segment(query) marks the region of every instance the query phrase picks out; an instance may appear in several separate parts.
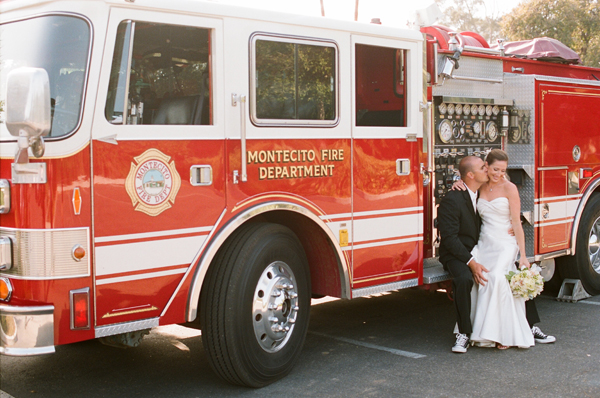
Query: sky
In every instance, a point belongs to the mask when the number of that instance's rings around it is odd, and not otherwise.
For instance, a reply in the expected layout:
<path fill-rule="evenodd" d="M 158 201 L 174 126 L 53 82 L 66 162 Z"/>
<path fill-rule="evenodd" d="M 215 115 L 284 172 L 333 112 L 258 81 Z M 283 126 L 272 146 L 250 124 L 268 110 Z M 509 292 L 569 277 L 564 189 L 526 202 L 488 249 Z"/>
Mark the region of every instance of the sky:
<path fill-rule="evenodd" d="M 370 22 L 372 18 L 380 18 L 381 24 L 400 27 L 406 27 L 406 23 L 416 9 L 424 8 L 431 4 L 434 0 L 359 0 L 359 22 Z M 320 0 L 211 0 L 216 2 L 242 5 L 246 7 L 259 8 L 298 14 L 321 16 Z M 355 0 L 324 0 L 325 17 L 347 20 L 354 20 Z M 484 0 L 485 6 L 485 14 L 496 17 L 507 13 L 524 0 Z"/>

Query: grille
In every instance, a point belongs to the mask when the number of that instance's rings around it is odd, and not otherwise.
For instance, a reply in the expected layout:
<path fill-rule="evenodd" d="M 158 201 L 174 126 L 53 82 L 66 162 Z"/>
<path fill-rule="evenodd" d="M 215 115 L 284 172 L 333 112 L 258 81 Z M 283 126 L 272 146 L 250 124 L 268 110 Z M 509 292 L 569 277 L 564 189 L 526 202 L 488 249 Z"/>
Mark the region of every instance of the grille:
<path fill-rule="evenodd" d="M 13 265 L 11 269 L 0 273 L 2 275 L 19 278 L 30 279 L 54 279 L 90 276 L 89 245 L 89 228 L 36 230 L 0 228 L 0 236 L 7 236 L 11 238 L 13 243 Z M 73 247 L 79 243 L 86 251 L 85 257 L 80 261 L 76 261 L 72 256 Z"/>

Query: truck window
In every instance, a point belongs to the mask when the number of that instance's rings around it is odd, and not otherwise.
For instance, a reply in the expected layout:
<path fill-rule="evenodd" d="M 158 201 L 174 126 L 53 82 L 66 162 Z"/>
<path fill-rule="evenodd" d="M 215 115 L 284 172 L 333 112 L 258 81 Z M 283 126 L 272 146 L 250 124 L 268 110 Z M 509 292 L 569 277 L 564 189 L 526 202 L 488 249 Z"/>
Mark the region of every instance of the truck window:
<path fill-rule="evenodd" d="M 355 60 L 356 64 L 356 126 L 365 126 L 406 127 L 406 72 L 407 50 L 360 44 L 356 44 Z"/>
<path fill-rule="evenodd" d="M 336 49 L 332 44 L 295 42 L 262 37 L 254 41 L 253 93 L 253 121 L 258 124 L 295 124 L 299 125 L 314 124 L 334 124 L 337 118 L 336 101 Z"/>
<path fill-rule="evenodd" d="M 63 137 L 73 132 L 79 125 L 83 103 L 91 37 L 89 23 L 85 20 L 74 16 L 54 15 L 47 15 L 0 25 L 0 137 L 14 139 L 8 132 L 5 126 L 6 79 L 9 72 L 20 67 L 35 67 L 45 69 L 48 74 L 50 86 L 52 125 L 48 138 Z"/>
<path fill-rule="evenodd" d="M 124 21 L 119 25 L 113 59 L 105 113 L 107 120 L 114 124 L 200 125 L 212 124 L 211 104 L 210 47 L 210 29 L 134 21 Z"/>

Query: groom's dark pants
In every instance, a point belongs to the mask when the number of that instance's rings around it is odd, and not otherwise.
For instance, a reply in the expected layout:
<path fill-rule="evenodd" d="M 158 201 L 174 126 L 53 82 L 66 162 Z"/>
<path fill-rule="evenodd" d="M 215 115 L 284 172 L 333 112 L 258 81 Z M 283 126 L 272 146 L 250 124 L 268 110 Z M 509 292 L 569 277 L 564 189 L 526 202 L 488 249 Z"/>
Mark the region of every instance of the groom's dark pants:
<path fill-rule="evenodd" d="M 452 283 L 454 303 L 456 309 L 458 328 L 459 332 L 468 335 L 472 333 L 472 325 L 470 316 L 471 308 L 471 292 L 474 282 L 471 270 L 466 264 L 458 260 L 454 259 L 446 262 L 446 268 L 452 276 Z M 526 316 L 530 329 L 536 323 L 540 322 L 540 320 L 534 300 L 528 300 L 525 302 Z"/>
<path fill-rule="evenodd" d="M 456 309 L 458 328 L 459 332 L 468 335 L 472 333 L 472 325 L 470 316 L 471 308 L 471 292 L 474 282 L 472 273 L 467 264 L 456 259 L 451 259 L 444 265 L 452 277 L 452 283 L 454 303 Z"/>

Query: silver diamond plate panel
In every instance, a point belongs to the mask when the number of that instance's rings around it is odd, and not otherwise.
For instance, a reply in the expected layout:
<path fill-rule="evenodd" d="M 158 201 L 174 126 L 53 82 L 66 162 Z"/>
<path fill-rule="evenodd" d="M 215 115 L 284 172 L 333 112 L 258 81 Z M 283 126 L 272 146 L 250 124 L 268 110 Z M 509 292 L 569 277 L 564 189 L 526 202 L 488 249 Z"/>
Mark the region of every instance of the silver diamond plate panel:
<path fill-rule="evenodd" d="M 433 257 L 429 258 L 425 258 L 423 261 L 423 268 L 425 269 L 440 266 L 442 265 L 440 261 L 439 262 L 439 257 Z"/>
<path fill-rule="evenodd" d="M 477 81 L 446 79 L 442 85 L 440 80 L 440 84 L 433 86 L 433 96 L 443 95 L 454 96 L 459 96 L 471 98 L 502 98 L 503 88 L 503 84 Z M 503 80 L 502 61 L 494 59 L 485 59 L 465 56 L 460 58 L 459 63 L 459 68 L 454 71 L 453 76 L 464 77 L 472 77 L 482 79 Z M 438 60 L 439 62 L 443 62 L 444 55 L 440 54 Z"/>
<path fill-rule="evenodd" d="M 408 288 L 418 286 L 418 278 L 411 279 L 387 284 L 379 285 L 365 288 L 357 289 L 352 290 L 352 298 L 356 298 L 380 293 Z"/>
<path fill-rule="evenodd" d="M 528 144 L 516 143 L 512 143 L 505 139 L 503 146 L 509 157 L 509 168 L 518 169 L 524 166 L 533 166 L 535 162 L 535 81 L 536 77 L 533 75 L 516 75 L 507 73 L 504 78 L 505 84 L 503 84 L 504 90 L 503 98 L 515 100 L 515 109 L 529 112 L 529 133 L 530 140 Z M 536 176 L 533 172 L 531 176 L 524 176 L 524 183 L 519 189 L 521 204 L 521 211 L 534 213 L 535 185 L 535 180 Z M 525 236 L 526 250 L 528 258 L 534 256 L 534 226 L 524 221 L 523 226 Z"/>
<path fill-rule="evenodd" d="M 95 337 L 97 338 L 109 336 L 124 333 L 147 329 L 159 326 L 159 317 L 144 320 L 129 322 L 106 326 L 96 327 L 95 330 Z"/>
<path fill-rule="evenodd" d="M 448 280 L 452 279 L 452 278 L 449 272 L 443 269 L 441 263 L 435 267 L 431 267 L 424 269 L 423 274 L 423 280 L 424 284 L 431 284 Z"/>
<path fill-rule="evenodd" d="M 24 229 L 0 228 L 0 235 L 10 237 L 13 243 L 13 265 L 10 270 L 1 272 L 0 274 L 15 278 L 38 279 L 54 279 L 90 276 L 89 245 L 89 228 L 61 229 Z M 85 250 L 86 254 L 81 261 L 77 261 L 71 256 L 74 245 L 81 245 Z"/>

